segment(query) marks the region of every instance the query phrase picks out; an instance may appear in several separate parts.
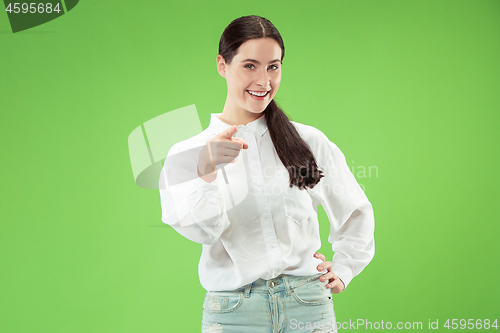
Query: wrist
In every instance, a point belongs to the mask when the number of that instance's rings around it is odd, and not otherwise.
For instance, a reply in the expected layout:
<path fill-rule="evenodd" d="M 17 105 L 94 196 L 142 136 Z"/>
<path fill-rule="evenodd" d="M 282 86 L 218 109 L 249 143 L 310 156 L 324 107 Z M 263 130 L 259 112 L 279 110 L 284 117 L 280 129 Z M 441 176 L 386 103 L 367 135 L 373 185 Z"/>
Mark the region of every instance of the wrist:
<path fill-rule="evenodd" d="M 214 181 L 217 177 L 217 171 L 204 174 L 201 173 L 199 169 L 198 170 L 198 176 L 203 180 L 208 183 L 210 183 Z"/>
<path fill-rule="evenodd" d="M 214 171 L 213 172 L 212 167 L 209 163 L 208 165 L 204 164 L 198 164 L 197 170 L 200 177 L 206 176 L 216 172 L 216 170 Z"/>

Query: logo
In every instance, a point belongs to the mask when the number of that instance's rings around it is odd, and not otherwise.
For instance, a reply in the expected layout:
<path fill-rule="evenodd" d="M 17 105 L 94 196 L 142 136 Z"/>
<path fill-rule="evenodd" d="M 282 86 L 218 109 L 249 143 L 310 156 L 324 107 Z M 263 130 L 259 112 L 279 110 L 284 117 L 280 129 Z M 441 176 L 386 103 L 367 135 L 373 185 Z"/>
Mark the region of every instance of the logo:
<path fill-rule="evenodd" d="M 8 16 L 13 33 L 32 28 L 50 21 L 59 17 L 67 13 L 75 7 L 80 0 L 41 1 L 43 2 L 15 2 L 8 0 L 4 0 L 5 9 Z"/>

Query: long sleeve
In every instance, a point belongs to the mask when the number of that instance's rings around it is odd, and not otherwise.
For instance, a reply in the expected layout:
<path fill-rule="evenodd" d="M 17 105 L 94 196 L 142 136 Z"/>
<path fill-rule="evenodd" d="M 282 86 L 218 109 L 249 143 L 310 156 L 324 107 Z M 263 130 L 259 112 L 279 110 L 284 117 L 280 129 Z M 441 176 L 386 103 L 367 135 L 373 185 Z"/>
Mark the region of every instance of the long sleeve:
<path fill-rule="evenodd" d="M 170 149 L 160 174 L 159 184 L 162 215 L 161 220 L 175 229 L 178 233 L 191 240 L 198 243 L 210 245 L 215 243 L 229 226 L 229 222 L 223 197 L 218 186 L 219 176 L 210 184 L 197 176 L 197 153 L 200 149 L 180 149 L 179 142 Z M 175 158 L 186 151 L 190 153 L 179 158 Z"/>
<path fill-rule="evenodd" d="M 320 134 L 327 143 L 321 145 L 325 148 L 320 155 L 320 167 L 324 172 L 324 176 L 318 184 L 319 199 L 330 221 L 330 230 L 328 241 L 332 244 L 332 248 L 335 253 L 332 260 L 332 270 L 344 283 L 346 288 L 350 281 L 364 269 L 372 259 L 374 255 L 374 218 L 372 206 L 348 167 L 344 156 L 340 149 L 322 133 Z"/>

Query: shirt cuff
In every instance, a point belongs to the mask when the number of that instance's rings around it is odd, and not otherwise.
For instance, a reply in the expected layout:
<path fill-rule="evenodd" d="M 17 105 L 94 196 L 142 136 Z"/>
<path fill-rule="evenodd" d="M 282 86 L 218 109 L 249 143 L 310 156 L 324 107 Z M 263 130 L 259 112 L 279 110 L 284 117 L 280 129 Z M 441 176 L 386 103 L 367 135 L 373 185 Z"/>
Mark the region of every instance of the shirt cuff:
<path fill-rule="evenodd" d="M 215 180 L 211 182 L 206 182 L 203 178 L 199 177 L 198 177 L 192 182 L 191 189 L 193 191 L 197 191 L 201 190 L 202 192 L 214 190 L 218 189 L 219 171 L 217 171 Z"/>
<path fill-rule="evenodd" d="M 332 270 L 340 279 L 344 284 L 345 288 L 344 287 L 344 291 L 346 290 L 348 285 L 351 281 L 353 277 L 351 269 L 346 266 L 332 262 Z"/>

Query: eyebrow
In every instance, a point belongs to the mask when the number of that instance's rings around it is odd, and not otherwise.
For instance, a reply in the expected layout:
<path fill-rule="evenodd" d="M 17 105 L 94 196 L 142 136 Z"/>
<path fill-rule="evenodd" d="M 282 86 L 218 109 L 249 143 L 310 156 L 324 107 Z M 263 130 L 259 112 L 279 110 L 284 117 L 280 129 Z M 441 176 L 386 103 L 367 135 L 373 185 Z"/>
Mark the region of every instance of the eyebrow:
<path fill-rule="evenodd" d="M 260 62 L 254 59 L 251 59 L 249 58 L 242 61 L 243 62 L 247 61 L 256 63 L 260 65 Z M 270 60 L 269 64 L 276 62 L 281 62 L 280 59 L 275 59 L 271 61 Z"/>

